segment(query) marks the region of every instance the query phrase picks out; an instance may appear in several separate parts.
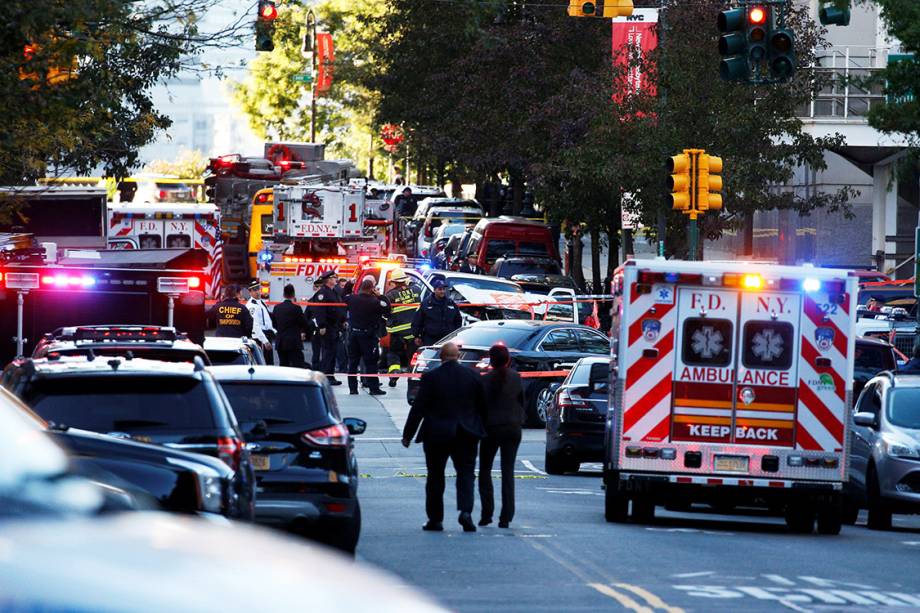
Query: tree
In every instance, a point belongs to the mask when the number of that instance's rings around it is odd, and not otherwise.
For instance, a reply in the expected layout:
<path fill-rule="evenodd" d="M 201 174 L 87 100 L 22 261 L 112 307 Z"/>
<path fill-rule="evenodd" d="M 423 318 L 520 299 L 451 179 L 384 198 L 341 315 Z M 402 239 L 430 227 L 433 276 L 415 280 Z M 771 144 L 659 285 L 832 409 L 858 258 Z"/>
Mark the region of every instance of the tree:
<path fill-rule="evenodd" d="M 175 160 L 155 160 L 149 163 L 145 166 L 144 171 L 152 174 L 174 176 L 180 178 L 202 178 L 209 162 L 208 158 L 199 151 L 182 149 Z"/>
<path fill-rule="evenodd" d="M 150 91 L 158 82 L 175 74 L 200 48 L 232 44 L 247 29 L 240 21 L 219 32 L 207 33 L 200 31 L 196 16 L 210 9 L 218 0 L 156 0 L 140 3 L 123 0 L 11 0 L 4 4 L 4 18 L 0 24 L 0 108 L 4 108 L 4 136 L 0 141 L 0 181 L 6 184 L 26 183 L 45 174 L 51 165 L 58 174 L 89 172 L 101 165 L 107 175 L 126 176 L 137 161 L 137 150 L 171 122 L 154 108 Z"/>

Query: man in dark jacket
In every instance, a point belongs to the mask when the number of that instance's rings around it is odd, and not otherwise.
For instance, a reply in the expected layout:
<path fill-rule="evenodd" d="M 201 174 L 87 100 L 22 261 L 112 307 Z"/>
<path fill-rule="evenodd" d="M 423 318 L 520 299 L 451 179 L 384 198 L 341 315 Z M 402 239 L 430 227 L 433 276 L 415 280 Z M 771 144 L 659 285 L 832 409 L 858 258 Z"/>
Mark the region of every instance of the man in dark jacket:
<path fill-rule="evenodd" d="M 215 336 L 222 337 L 240 338 L 245 337 L 251 338 L 253 333 L 253 319 L 247 307 L 241 300 L 241 291 L 238 285 L 229 285 L 223 288 L 223 299 L 208 310 L 207 317 L 209 321 L 216 320 L 217 326 Z"/>
<path fill-rule="evenodd" d="M 307 334 L 307 338 L 311 343 L 311 355 L 310 368 L 314 370 L 320 370 L 321 360 L 321 347 L 323 338 L 316 332 L 315 311 L 313 307 L 308 306 L 304 309 L 306 320 L 310 325 L 310 329 Z M 322 286 L 318 279 L 313 283 L 313 293 L 308 302 L 313 303 L 317 302 L 317 296 Z"/>
<path fill-rule="evenodd" d="M 415 313 L 412 324 L 412 333 L 415 338 L 416 345 L 430 345 L 462 326 L 462 319 L 459 308 L 446 294 L 446 285 L 443 280 L 437 279 L 432 283 L 433 293 L 424 300 L 419 308 Z"/>
<path fill-rule="evenodd" d="M 485 411 L 483 388 L 478 374 L 458 363 L 459 349 L 454 343 L 446 343 L 441 349 L 442 365 L 422 375 L 418 395 L 410 411 L 402 437 L 402 445 L 407 448 L 418 430 L 417 442 L 422 442 L 427 465 L 426 496 L 426 512 L 429 520 L 422 529 L 432 531 L 443 531 L 443 496 L 445 485 L 445 469 L 448 458 L 452 459 L 456 472 L 457 506 L 460 513 L 458 521 L 466 532 L 474 532 L 476 528 L 471 516 L 474 503 L 474 472 L 478 443 L 485 434 L 482 417 Z"/>
<path fill-rule="evenodd" d="M 390 306 L 388 301 L 377 293 L 373 279 L 368 278 L 363 280 L 358 293 L 350 295 L 346 300 L 349 319 L 348 374 L 353 375 L 357 374 L 360 361 L 364 363 L 364 372 L 368 375 L 377 372 L 377 356 L 376 351 L 378 343 L 377 331 L 382 317 L 388 313 Z M 365 376 L 364 380 L 372 395 L 383 395 L 386 393 L 381 389 L 379 378 L 375 376 Z M 358 394 L 358 381 L 356 376 L 349 376 L 348 381 L 350 394 L 354 395 Z"/>
<path fill-rule="evenodd" d="M 328 376 L 330 385 L 340 385 L 341 381 L 336 380 L 333 375 L 335 366 L 337 345 L 345 319 L 345 308 L 341 306 L 334 306 L 340 303 L 341 298 L 335 288 L 336 284 L 336 274 L 331 271 L 318 278 L 323 284 L 314 299 L 321 304 L 313 308 L 318 333 L 321 337 L 320 345 L 321 355 L 319 369 Z"/>
<path fill-rule="evenodd" d="M 303 350 L 303 335 L 308 331 L 308 323 L 301 307 L 294 302 L 295 296 L 295 289 L 293 285 L 289 284 L 284 287 L 283 294 L 285 300 L 275 306 L 272 313 L 277 331 L 276 342 L 276 347 L 279 358 L 279 365 L 302 368 L 306 367 Z"/>

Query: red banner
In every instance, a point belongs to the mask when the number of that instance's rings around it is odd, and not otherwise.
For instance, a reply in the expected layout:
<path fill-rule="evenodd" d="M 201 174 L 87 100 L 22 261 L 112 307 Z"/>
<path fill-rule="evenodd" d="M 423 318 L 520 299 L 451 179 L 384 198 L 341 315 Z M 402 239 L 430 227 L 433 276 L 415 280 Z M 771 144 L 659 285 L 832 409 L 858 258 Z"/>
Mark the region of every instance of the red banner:
<path fill-rule="evenodd" d="M 642 65 L 635 59 L 644 60 L 657 46 L 658 40 L 657 33 L 658 9 L 635 9 L 633 15 L 614 19 L 612 27 L 612 51 L 615 65 L 626 67 L 625 91 L 616 91 L 615 98 L 643 91 L 655 96 L 655 83 L 649 83 L 645 77 Z"/>
<path fill-rule="evenodd" d="M 316 93 L 322 93 L 328 91 L 331 87 L 333 79 L 334 61 L 334 48 L 332 35 L 328 33 L 316 33 L 316 45 L 318 72 L 316 84 Z"/>

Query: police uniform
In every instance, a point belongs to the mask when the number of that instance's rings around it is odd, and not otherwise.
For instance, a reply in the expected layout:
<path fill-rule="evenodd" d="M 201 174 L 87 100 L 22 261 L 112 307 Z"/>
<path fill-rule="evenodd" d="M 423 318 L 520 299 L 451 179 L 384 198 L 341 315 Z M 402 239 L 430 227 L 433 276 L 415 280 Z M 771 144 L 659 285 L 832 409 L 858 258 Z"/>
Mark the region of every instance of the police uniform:
<path fill-rule="evenodd" d="M 440 301 L 433 293 L 424 300 L 419 309 L 415 312 L 411 328 L 413 334 L 420 339 L 423 345 L 430 345 L 462 326 L 462 317 L 456 303 L 446 296 Z"/>
<path fill-rule="evenodd" d="M 206 315 L 210 319 L 216 319 L 217 326 L 215 336 L 237 338 L 253 336 L 253 319 L 247 307 L 234 297 L 225 299 L 213 305 Z"/>
<path fill-rule="evenodd" d="M 274 365 L 274 360 L 272 346 L 276 336 L 276 331 L 273 324 L 272 314 L 268 307 L 262 299 L 258 297 L 259 287 L 255 286 L 250 288 L 250 297 L 246 304 L 248 310 L 253 318 L 253 332 L 254 338 L 263 344 L 263 349 L 265 360 L 268 365 Z"/>
<path fill-rule="evenodd" d="M 409 356 L 411 344 L 414 337 L 411 327 L 414 316 L 419 307 L 420 297 L 419 292 L 407 284 L 398 286 L 387 292 L 385 296 L 391 305 L 390 314 L 387 318 L 386 329 L 389 336 L 389 345 L 387 353 L 387 373 L 393 373 L 397 372 L 409 364 Z M 395 387 L 397 379 L 393 377 L 390 381 L 390 387 Z"/>
<path fill-rule="evenodd" d="M 349 357 L 348 372 L 351 376 L 358 373 L 359 362 L 363 362 L 366 374 L 376 373 L 376 351 L 378 342 L 377 331 L 382 317 L 389 312 L 390 305 L 386 298 L 377 296 L 373 294 L 360 293 L 351 295 L 347 298 L 349 322 L 349 340 L 348 353 Z M 366 376 L 364 379 L 372 394 L 381 394 L 379 379 L 375 376 Z M 357 377 L 349 376 L 348 381 L 351 394 L 358 394 L 358 382 Z"/>
<path fill-rule="evenodd" d="M 345 308 L 340 306 L 326 306 L 322 304 L 312 308 L 318 330 L 325 330 L 320 339 L 320 360 L 319 369 L 328 375 L 334 374 L 337 344 L 345 316 Z M 314 298 L 317 303 L 334 304 L 339 303 L 340 299 L 339 295 L 335 288 L 330 288 L 323 285 L 317 293 Z M 322 284 L 329 278 L 335 275 L 332 271 L 322 276 L 319 280 Z M 336 385 L 340 383 L 330 376 L 330 383 Z"/>

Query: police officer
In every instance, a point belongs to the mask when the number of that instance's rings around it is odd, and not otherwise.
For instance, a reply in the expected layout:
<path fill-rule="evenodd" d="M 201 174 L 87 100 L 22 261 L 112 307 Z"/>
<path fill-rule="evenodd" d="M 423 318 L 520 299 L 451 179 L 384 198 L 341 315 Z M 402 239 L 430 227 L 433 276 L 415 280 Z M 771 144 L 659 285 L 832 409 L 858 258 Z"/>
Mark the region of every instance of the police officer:
<path fill-rule="evenodd" d="M 411 328 L 416 345 L 431 345 L 441 338 L 461 327 L 462 319 L 458 306 L 446 294 L 446 285 L 444 281 L 436 278 L 432 284 L 433 293 L 425 299 L 414 315 Z"/>
<path fill-rule="evenodd" d="M 378 340 L 377 331 L 382 317 L 389 313 L 390 305 L 385 297 L 380 297 L 376 289 L 373 279 L 362 280 L 358 294 L 351 294 L 347 299 L 350 326 L 349 331 L 349 357 L 348 374 L 353 375 L 358 373 L 359 362 L 363 362 L 365 374 L 376 373 L 377 362 L 376 351 Z M 382 395 L 386 393 L 381 389 L 379 379 L 375 376 L 364 376 L 370 395 Z M 358 381 L 356 376 L 349 376 L 348 382 L 350 394 L 358 394 Z"/>
<path fill-rule="evenodd" d="M 309 306 L 304 308 L 306 320 L 309 324 L 305 339 L 310 341 L 311 345 L 310 369 L 319 371 L 321 363 L 321 349 L 323 337 L 318 334 L 316 322 L 316 310 Z M 308 302 L 313 303 L 318 302 L 317 297 L 322 285 L 318 279 L 313 283 L 313 293 Z"/>
<path fill-rule="evenodd" d="M 223 288 L 223 299 L 210 308 L 207 314 L 208 321 L 216 319 L 217 325 L 215 336 L 237 338 L 253 336 L 253 319 L 248 309 L 241 301 L 241 291 L 238 285 L 228 285 Z"/>
<path fill-rule="evenodd" d="M 273 349 L 272 349 L 276 334 L 271 312 L 261 296 L 261 283 L 257 281 L 248 287 L 249 298 L 245 305 L 253 318 L 253 335 L 262 345 L 265 360 L 268 365 L 274 365 Z"/>
<path fill-rule="evenodd" d="M 402 269 L 396 269 L 391 273 L 390 280 L 393 286 L 385 295 L 391 306 L 391 310 L 386 322 L 386 330 L 389 337 L 389 345 L 387 353 L 387 372 L 391 374 L 398 372 L 409 363 L 409 356 L 411 344 L 414 338 L 411 327 L 414 314 L 419 309 L 420 296 L 417 290 L 408 284 L 408 277 Z M 397 384 L 397 377 L 389 378 L 389 386 L 394 388 Z"/>
<path fill-rule="evenodd" d="M 323 303 L 312 308 L 317 326 L 317 332 L 321 336 L 320 345 L 320 370 L 329 376 L 329 384 L 334 385 L 340 385 L 341 381 L 336 380 L 333 375 L 335 366 L 337 345 L 345 317 L 345 308 L 341 306 L 326 306 L 339 304 L 340 298 L 335 288 L 336 284 L 336 275 L 332 270 L 319 277 L 322 286 L 315 296 L 315 302 Z"/>
<path fill-rule="evenodd" d="M 339 372 L 347 372 L 349 351 L 348 334 L 348 323 L 343 324 L 345 329 L 341 334 L 336 346 L 336 367 Z M 342 277 L 337 279 L 337 283 L 335 289 L 339 297 L 338 301 L 343 303 L 346 302 L 346 297 L 352 294 L 351 288 L 346 278 Z"/>

